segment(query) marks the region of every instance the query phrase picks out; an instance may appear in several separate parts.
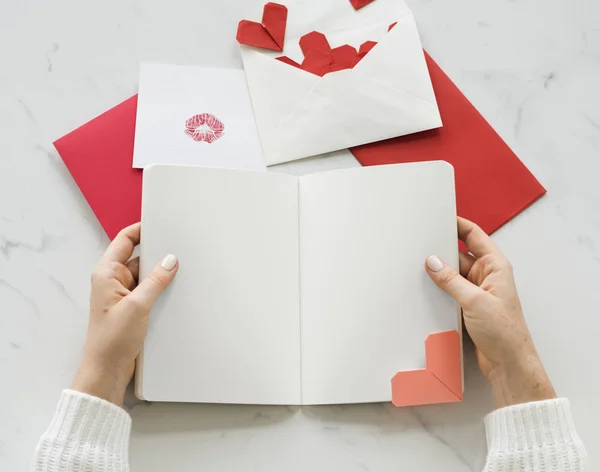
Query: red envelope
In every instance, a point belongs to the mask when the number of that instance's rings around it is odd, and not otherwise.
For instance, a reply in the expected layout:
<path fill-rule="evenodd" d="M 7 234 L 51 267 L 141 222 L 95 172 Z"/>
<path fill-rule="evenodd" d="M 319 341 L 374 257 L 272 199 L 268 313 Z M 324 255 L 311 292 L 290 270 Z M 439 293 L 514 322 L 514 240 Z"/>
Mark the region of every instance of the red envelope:
<path fill-rule="evenodd" d="M 142 170 L 132 168 L 137 102 L 137 95 L 127 100 L 56 141 L 54 145 L 110 239 L 114 238 L 121 229 L 141 220 L 141 212 Z"/>
<path fill-rule="evenodd" d="M 478 223 L 488 234 L 498 229 L 546 193 L 544 188 L 429 55 L 425 54 L 443 123 L 441 128 L 370 144 L 350 149 L 358 161 L 364 166 L 436 160 L 444 160 L 452 164 L 455 170 L 458 215 Z"/>
<path fill-rule="evenodd" d="M 442 128 L 350 149 L 362 165 L 373 165 L 445 159 L 455 167 L 458 211 L 460 215 L 476 222 L 488 233 L 495 231 L 547 192 L 467 99 L 430 57 L 425 54 L 444 124 Z M 141 219 L 141 206 L 142 171 L 132 168 L 137 99 L 136 95 L 55 142 L 55 146 L 109 237 L 113 239 L 119 230 Z"/>

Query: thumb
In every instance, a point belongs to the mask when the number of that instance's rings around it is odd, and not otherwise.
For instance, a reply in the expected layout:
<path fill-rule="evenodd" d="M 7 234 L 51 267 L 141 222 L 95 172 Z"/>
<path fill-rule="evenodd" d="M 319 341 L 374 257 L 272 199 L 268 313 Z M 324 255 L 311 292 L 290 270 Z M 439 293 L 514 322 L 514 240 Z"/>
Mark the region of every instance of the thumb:
<path fill-rule="evenodd" d="M 131 294 L 136 298 L 143 302 L 146 306 L 151 307 L 160 295 L 169 285 L 175 276 L 179 266 L 176 256 L 169 254 L 163 259 L 161 263 L 156 265 L 152 270 L 139 284 Z"/>
<path fill-rule="evenodd" d="M 427 258 L 425 266 L 429 275 L 436 285 L 456 300 L 461 306 L 477 293 L 479 288 L 464 278 L 457 272 L 441 260 L 438 256 L 432 255 Z"/>

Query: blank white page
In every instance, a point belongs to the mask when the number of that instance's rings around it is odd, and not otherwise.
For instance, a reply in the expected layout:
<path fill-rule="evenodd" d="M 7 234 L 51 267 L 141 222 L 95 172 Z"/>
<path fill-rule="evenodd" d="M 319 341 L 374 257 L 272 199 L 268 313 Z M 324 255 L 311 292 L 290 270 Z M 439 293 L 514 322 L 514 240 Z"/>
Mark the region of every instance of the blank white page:
<path fill-rule="evenodd" d="M 158 401 L 256 404 L 300 404 L 300 363 L 298 217 L 298 179 L 291 176 L 195 167 L 151 166 L 144 171 L 141 258 L 141 277 L 167 254 L 175 254 L 180 260 L 179 272 L 171 285 L 155 304 L 151 314 L 148 334 L 140 360 L 136 382 L 137 395 L 145 400 Z"/>
<path fill-rule="evenodd" d="M 458 250 L 453 168 L 443 161 L 341 170 L 305 176 L 300 179 L 300 248 L 302 331 L 302 404 L 327 404 L 391 401 L 391 378 L 400 370 L 425 368 L 425 341 L 427 334 L 459 328 L 458 308 L 454 301 L 435 286 L 423 267 L 428 255 L 437 254 L 454 267 L 458 266 Z"/>

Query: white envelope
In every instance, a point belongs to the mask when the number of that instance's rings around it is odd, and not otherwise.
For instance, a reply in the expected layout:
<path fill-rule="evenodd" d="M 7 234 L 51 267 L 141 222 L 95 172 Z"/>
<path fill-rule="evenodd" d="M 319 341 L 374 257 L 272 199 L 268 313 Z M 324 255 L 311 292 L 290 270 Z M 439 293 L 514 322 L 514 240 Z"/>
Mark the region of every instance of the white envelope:
<path fill-rule="evenodd" d="M 275 52 L 247 46 L 241 46 L 243 61 L 266 164 L 272 165 L 359 145 L 440 127 L 442 123 L 414 18 L 407 6 L 400 0 L 377 0 L 356 12 L 348 0 L 282 0 L 289 10 L 284 52 Z M 301 64 L 303 58 L 299 45 L 300 37 L 312 31 L 318 31 L 326 35 L 332 47 L 349 44 L 358 49 L 363 42 L 370 40 L 379 42 L 353 69 L 336 72 L 320 77 L 276 60 L 277 56 L 287 56 Z M 393 22 L 399 22 L 389 33 L 388 28 Z"/>

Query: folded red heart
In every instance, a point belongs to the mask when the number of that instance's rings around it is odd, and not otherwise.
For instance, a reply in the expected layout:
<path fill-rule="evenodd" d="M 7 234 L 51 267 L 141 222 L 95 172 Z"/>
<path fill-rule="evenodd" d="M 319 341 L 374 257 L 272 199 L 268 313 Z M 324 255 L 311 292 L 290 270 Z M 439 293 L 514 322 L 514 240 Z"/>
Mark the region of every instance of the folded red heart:
<path fill-rule="evenodd" d="M 331 64 L 332 60 L 332 53 L 316 49 L 308 52 L 308 53 L 302 63 L 301 68 L 306 71 L 322 77 L 327 73 Z"/>
<path fill-rule="evenodd" d="M 344 45 L 337 48 L 332 49 L 331 54 L 331 66 L 339 66 L 344 69 L 348 69 L 353 68 L 358 61 L 358 54 L 357 50 L 353 47 L 349 45 Z"/>
<path fill-rule="evenodd" d="M 310 53 L 308 52 L 315 50 L 319 50 L 325 52 L 331 52 L 331 47 L 325 35 L 316 31 L 314 31 L 301 37 L 299 43 L 301 49 L 305 57 Z"/>
<path fill-rule="evenodd" d="M 425 352 L 426 364 L 425 369 L 398 372 L 391 381 L 392 391 L 392 403 L 396 406 L 412 406 L 428 404 L 455 402 L 461 401 L 463 396 L 461 350 L 461 343 L 459 334 L 456 330 L 430 334 L 425 341 Z"/>
<path fill-rule="evenodd" d="M 359 60 L 361 59 L 368 54 L 375 45 L 377 45 L 377 42 L 371 41 L 367 41 L 361 45 L 359 49 L 358 56 Z"/>
<path fill-rule="evenodd" d="M 287 64 L 305 71 L 322 77 L 326 74 L 342 70 L 351 69 L 371 51 L 378 43 L 374 41 L 367 41 L 362 44 L 358 51 L 353 46 L 347 45 L 343 45 L 336 48 L 331 48 L 330 44 L 325 35 L 317 31 L 313 31 L 301 37 L 299 43 L 301 49 L 304 56 L 304 61 L 300 64 L 286 56 L 277 57 L 276 59 Z M 388 32 L 397 24 L 395 23 L 389 26 Z"/>
<path fill-rule="evenodd" d="M 240 21 L 238 28 L 236 39 L 241 44 L 263 48 L 278 51 L 282 51 L 284 47 L 285 34 L 287 21 L 288 10 L 286 6 L 279 4 L 270 2 L 265 5 L 263 11 L 262 23 L 245 20 Z"/>
<path fill-rule="evenodd" d="M 365 6 L 375 0 L 350 0 L 350 2 L 355 9 L 357 10 Z"/>

